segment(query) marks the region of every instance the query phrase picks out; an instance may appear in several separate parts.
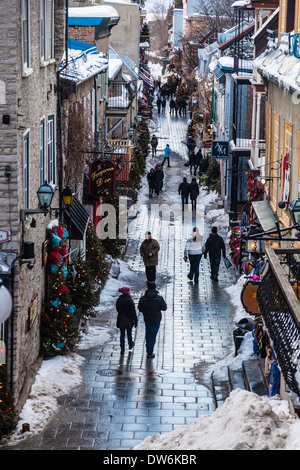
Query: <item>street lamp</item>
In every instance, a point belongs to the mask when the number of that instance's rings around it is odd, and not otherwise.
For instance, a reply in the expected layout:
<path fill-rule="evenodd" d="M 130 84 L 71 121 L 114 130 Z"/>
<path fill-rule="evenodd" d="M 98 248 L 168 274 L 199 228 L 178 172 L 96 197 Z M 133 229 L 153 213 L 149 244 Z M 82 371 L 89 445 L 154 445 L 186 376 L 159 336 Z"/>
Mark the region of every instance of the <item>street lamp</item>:
<path fill-rule="evenodd" d="M 44 213 L 45 216 L 49 211 L 48 210 L 51 204 L 54 194 L 54 190 L 52 186 L 47 183 L 47 181 L 45 181 L 39 188 L 37 192 L 37 194 L 39 202 L 39 209 L 21 209 L 20 213 L 20 217 L 21 221 L 25 221 L 27 216 L 28 215 L 33 214 Z"/>
<path fill-rule="evenodd" d="M 65 205 L 66 206 L 68 207 L 71 206 L 74 200 L 74 194 L 69 186 L 66 186 L 62 192 L 62 198 Z"/>
<path fill-rule="evenodd" d="M 130 129 L 129 127 L 128 134 L 128 135 L 130 138 L 133 137 L 134 133 L 134 129 L 131 127 Z"/>
<path fill-rule="evenodd" d="M 10 315 L 12 310 L 12 297 L 8 289 L 3 285 L 1 279 L 0 281 L 0 323 L 2 323 L 9 318 Z"/>
<path fill-rule="evenodd" d="M 37 194 L 39 202 L 39 207 L 44 210 L 49 208 L 53 199 L 54 191 L 53 187 L 46 182 L 48 181 L 45 181 L 39 188 L 37 192 Z"/>
<path fill-rule="evenodd" d="M 292 201 L 289 207 L 289 209 L 291 216 L 292 221 L 294 226 L 300 224 L 300 198 L 297 198 Z"/>

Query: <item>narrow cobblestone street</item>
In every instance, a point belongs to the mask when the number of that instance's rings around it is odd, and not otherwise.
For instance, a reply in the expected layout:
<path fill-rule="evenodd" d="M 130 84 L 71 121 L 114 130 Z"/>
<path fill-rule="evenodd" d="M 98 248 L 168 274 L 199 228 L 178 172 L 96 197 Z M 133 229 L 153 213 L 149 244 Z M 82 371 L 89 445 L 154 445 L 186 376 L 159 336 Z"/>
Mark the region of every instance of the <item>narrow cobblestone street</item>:
<path fill-rule="evenodd" d="M 221 262 L 218 284 L 210 279 L 209 260 L 201 259 L 199 286 L 187 280 L 188 264 L 183 261 L 184 243 L 196 222 L 205 239 L 210 231 L 210 224 L 204 217 L 205 208 L 200 198 L 196 221 L 189 212 L 164 218 L 161 212 L 156 211 L 154 206 L 180 204 L 179 196 L 174 200 L 178 186 L 184 175 L 190 180 L 189 169 L 184 166 L 187 151 L 184 143 L 187 129 L 187 118 L 171 118 L 168 112 L 157 119 L 158 126 L 156 134 L 159 138 L 158 155 L 155 159 L 148 157 L 147 168 L 162 160 L 163 149 L 168 142 L 172 151 L 171 168 L 164 167 L 165 179 L 163 191 L 160 196 L 140 202 L 137 216 L 130 221 L 128 244 L 124 259 L 132 271 L 138 274 L 138 284 L 131 287 L 135 304 L 146 288 L 144 266 L 138 250 L 147 229 L 160 244 L 157 287 L 169 306 L 163 316 L 155 349 L 155 357 L 152 361 L 146 358 L 143 318 L 141 312 L 135 335 L 135 346 L 133 352 L 120 356 L 119 331 L 115 328 L 116 320 L 115 304 L 101 318 L 102 323 L 115 329 L 115 334 L 106 345 L 77 352 L 86 358 L 81 368 L 85 384 L 59 400 L 60 410 L 42 433 L 6 449 L 38 450 L 130 450 L 149 435 L 168 432 L 179 426 L 187 424 L 202 414 L 211 414 L 215 409 L 214 400 L 208 383 L 203 383 L 202 376 L 205 367 L 223 358 L 233 350 L 233 313 L 229 298 L 224 289 L 236 282 L 233 268 L 227 271 Z"/>

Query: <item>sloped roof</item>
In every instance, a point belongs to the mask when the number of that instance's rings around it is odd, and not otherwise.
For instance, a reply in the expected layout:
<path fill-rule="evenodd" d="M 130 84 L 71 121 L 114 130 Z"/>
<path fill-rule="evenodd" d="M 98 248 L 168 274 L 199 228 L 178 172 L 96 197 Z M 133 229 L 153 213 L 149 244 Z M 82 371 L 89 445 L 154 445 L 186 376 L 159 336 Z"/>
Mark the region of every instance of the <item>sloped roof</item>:
<path fill-rule="evenodd" d="M 71 26 L 80 25 L 93 26 L 97 26 L 101 24 L 104 19 L 114 18 L 118 18 L 119 16 L 115 8 L 111 6 L 107 5 L 93 5 L 95 6 L 79 7 L 74 7 L 68 8 L 68 24 Z"/>
<path fill-rule="evenodd" d="M 78 84 L 103 71 L 108 68 L 108 61 L 97 49 L 93 44 L 85 43 L 81 41 L 77 41 L 73 39 L 69 39 L 68 56 L 68 65 L 66 62 L 66 50 L 64 53 L 59 68 L 60 78 L 73 82 Z"/>

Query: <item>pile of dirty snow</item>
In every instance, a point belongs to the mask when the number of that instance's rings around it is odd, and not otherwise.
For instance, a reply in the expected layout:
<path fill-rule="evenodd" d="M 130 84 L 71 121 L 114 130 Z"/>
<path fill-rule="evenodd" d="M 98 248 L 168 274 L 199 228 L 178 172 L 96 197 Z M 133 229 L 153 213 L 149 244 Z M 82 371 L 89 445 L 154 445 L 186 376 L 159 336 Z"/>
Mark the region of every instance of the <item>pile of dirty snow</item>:
<path fill-rule="evenodd" d="M 173 431 L 162 435 L 157 434 L 147 438 L 133 449 L 135 450 L 293 450 L 300 449 L 300 420 L 292 417 L 289 412 L 287 402 L 274 397 L 270 398 L 258 396 L 245 390 L 235 389 L 221 407 L 217 408 L 213 414 L 201 416 L 187 425 L 179 427 Z"/>

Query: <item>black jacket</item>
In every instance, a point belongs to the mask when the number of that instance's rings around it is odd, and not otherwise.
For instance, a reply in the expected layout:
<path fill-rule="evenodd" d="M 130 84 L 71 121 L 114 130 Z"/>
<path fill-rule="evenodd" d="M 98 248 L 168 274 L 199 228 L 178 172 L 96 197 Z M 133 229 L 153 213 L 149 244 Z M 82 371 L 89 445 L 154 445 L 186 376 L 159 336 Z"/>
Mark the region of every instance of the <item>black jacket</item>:
<path fill-rule="evenodd" d="M 118 297 L 116 304 L 116 308 L 118 313 L 117 322 L 117 328 L 123 328 L 127 329 L 137 325 L 137 318 L 135 306 L 133 300 L 130 295 L 125 295 L 123 294 Z"/>
<path fill-rule="evenodd" d="M 196 181 L 192 181 L 190 184 L 190 199 L 192 200 L 196 200 L 199 195 L 199 185 Z"/>
<path fill-rule="evenodd" d="M 206 256 L 208 252 L 210 257 L 220 258 L 221 256 L 221 252 L 223 253 L 223 257 L 227 256 L 226 255 L 225 248 L 225 244 L 223 238 L 216 233 L 211 233 L 208 238 L 205 245 L 205 249 L 204 256 Z"/>
<path fill-rule="evenodd" d="M 157 290 L 153 290 L 149 289 L 151 290 L 146 290 L 145 294 L 141 297 L 138 304 L 138 308 L 143 314 L 145 322 L 156 323 L 160 322 L 162 317 L 161 310 L 167 310 L 167 305 L 163 297 L 159 294 Z"/>
<path fill-rule="evenodd" d="M 180 196 L 180 193 L 183 197 L 187 197 L 189 195 L 190 191 L 190 187 L 189 183 L 185 182 L 183 182 L 179 185 L 178 192 Z"/>

